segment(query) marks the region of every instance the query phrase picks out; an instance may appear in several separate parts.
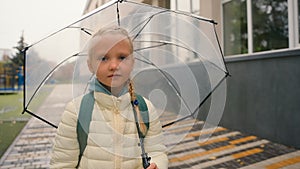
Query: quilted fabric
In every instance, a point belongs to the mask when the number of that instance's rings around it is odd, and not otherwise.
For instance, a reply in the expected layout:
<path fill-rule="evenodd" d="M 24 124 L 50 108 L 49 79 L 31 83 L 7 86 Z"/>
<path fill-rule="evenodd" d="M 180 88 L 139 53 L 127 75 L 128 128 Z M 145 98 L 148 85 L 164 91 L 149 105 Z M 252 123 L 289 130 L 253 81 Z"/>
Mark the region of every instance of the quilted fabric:
<path fill-rule="evenodd" d="M 139 140 L 131 106 L 129 93 L 117 97 L 99 92 L 95 92 L 94 96 L 96 101 L 95 100 L 94 108 L 90 125 L 90 131 L 88 136 L 87 145 L 78 168 L 87 169 L 99 168 L 112 169 L 117 169 L 121 168 L 128 169 L 142 169 L 142 162 L 140 157 L 141 151 L 140 147 L 138 146 Z M 82 97 L 80 97 L 71 101 L 66 107 L 59 125 L 54 144 L 51 161 L 51 168 L 75 168 L 78 162 L 79 146 L 77 139 L 76 127 L 79 107 Z M 161 125 L 155 110 L 153 106 L 149 100 L 145 99 L 149 112 L 150 126 L 145 141 L 145 147 L 146 151 L 151 158 L 151 163 L 153 162 L 157 164 L 160 169 L 168 169 L 168 159 L 165 152 L 166 148 L 163 144 L 163 138 Z"/>

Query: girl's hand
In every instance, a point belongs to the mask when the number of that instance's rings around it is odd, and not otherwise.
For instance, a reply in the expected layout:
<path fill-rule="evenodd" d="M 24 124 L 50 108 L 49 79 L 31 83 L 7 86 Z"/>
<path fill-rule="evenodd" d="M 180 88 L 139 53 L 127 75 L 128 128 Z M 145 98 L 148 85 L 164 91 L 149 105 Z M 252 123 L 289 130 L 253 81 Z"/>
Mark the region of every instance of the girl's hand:
<path fill-rule="evenodd" d="M 149 167 L 146 169 L 158 169 L 157 165 L 155 163 L 151 163 Z"/>

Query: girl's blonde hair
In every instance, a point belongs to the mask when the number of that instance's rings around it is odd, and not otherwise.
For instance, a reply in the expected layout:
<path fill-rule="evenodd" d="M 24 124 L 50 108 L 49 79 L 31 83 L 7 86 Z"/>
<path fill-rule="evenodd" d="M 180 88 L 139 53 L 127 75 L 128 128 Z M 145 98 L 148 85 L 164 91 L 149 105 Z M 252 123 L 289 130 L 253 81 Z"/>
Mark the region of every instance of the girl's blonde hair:
<path fill-rule="evenodd" d="M 139 124 L 140 132 L 145 136 L 147 132 L 147 128 L 146 125 L 142 119 L 142 116 L 140 111 L 139 108 L 138 103 L 137 105 L 133 104 L 132 103 L 133 107 L 137 113 L 137 116 Z M 134 90 L 133 82 L 131 79 L 129 82 L 129 91 L 131 98 L 131 102 L 135 102 L 136 100 L 136 96 Z"/>
<path fill-rule="evenodd" d="M 89 60 L 91 56 L 92 58 L 93 52 L 93 50 L 96 44 L 99 43 L 99 40 L 101 36 L 108 35 L 119 35 L 123 36 L 128 39 L 129 43 L 131 47 L 131 53 L 133 53 L 133 43 L 131 39 L 127 30 L 121 27 L 115 26 L 111 27 L 105 27 L 98 30 L 92 37 L 89 43 L 88 48 L 88 52 Z"/>

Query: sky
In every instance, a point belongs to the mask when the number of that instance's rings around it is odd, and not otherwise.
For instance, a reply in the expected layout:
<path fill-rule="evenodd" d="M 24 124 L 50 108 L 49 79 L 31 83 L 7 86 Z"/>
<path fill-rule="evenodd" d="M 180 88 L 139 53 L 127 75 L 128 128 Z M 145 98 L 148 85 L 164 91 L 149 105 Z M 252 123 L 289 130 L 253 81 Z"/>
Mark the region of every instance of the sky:
<path fill-rule="evenodd" d="M 23 32 L 24 34 L 25 41 L 27 44 L 31 44 L 37 41 L 51 33 L 61 28 L 70 24 L 79 19 L 82 14 L 87 0 L 0 0 L 0 48 L 6 48 L 11 49 L 16 46 Z"/>

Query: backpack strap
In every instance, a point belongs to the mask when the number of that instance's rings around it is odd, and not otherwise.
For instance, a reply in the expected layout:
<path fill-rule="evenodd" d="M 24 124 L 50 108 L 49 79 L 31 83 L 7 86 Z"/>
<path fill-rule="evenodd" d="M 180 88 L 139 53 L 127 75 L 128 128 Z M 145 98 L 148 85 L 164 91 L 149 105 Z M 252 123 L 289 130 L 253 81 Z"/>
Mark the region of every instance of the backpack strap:
<path fill-rule="evenodd" d="M 88 137 L 89 129 L 90 124 L 93 110 L 95 101 L 94 96 L 94 92 L 87 93 L 89 94 L 84 95 L 81 101 L 78 118 L 77 123 L 77 130 L 76 128 L 77 134 L 77 141 L 78 139 L 80 154 L 79 152 L 78 162 L 76 168 L 78 168 L 85 149 L 87 145 L 87 141 Z M 142 118 L 148 130 L 150 126 L 149 119 L 149 114 L 147 105 L 144 99 L 141 95 L 136 94 L 137 99 L 139 103 L 139 109 L 141 113 Z"/>
<path fill-rule="evenodd" d="M 81 160 L 82 156 L 87 144 L 87 140 L 88 136 L 90 123 L 94 106 L 95 99 L 94 98 L 94 92 L 90 92 L 83 97 L 81 101 L 79 112 L 77 123 L 77 138 L 79 145 L 79 149 L 80 151 L 78 161 L 76 168 L 78 168 Z"/>

